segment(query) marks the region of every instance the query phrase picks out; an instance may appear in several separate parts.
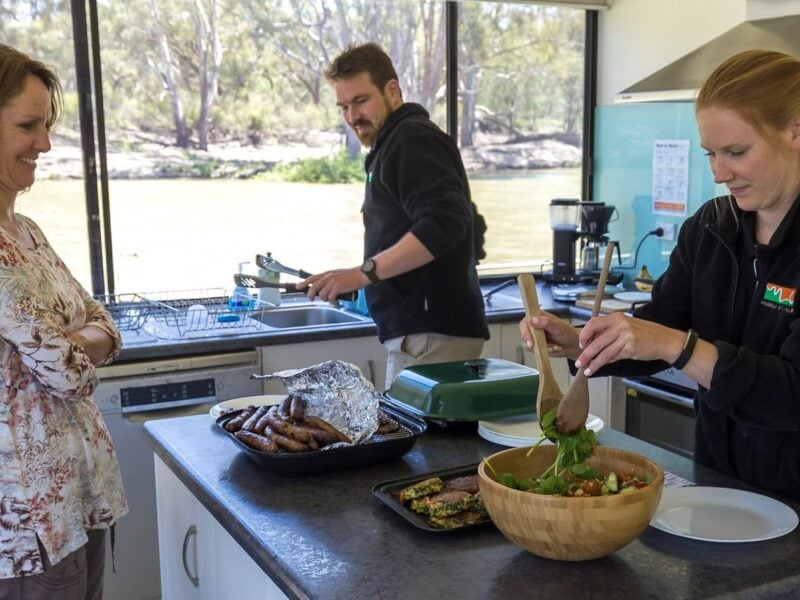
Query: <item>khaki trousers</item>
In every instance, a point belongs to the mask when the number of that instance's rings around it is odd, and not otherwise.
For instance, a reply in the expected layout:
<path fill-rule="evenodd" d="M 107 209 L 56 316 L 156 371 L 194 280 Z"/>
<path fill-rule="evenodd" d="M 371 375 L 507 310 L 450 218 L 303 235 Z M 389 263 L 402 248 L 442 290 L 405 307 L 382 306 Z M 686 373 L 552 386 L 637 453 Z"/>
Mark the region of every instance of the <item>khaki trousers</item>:
<path fill-rule="evenodd" d="M 44 564 L 44 572 L 37 575 L 7 579 L 0 579 L 0 600 L 102 600 L 103 592 L 103 579 L 105 555 L 105 529 L 93 529 L 87 531 L 88 541 L 84 546 L 68 555 L 56 565 L 51 565 L 44 549 L 40 546 Z"/>
<path fill-rule="evenodd" d="M 485 342 L 484 338 L 473 338 L 450 336 L 433 333 L 420 333 L 389 339 L 384 342 L 384 346 L 387 352 L 386 390 L 390 387 L 395 378 L 404 368 L 414 365 L 475 359 L 480 357 Z"/>

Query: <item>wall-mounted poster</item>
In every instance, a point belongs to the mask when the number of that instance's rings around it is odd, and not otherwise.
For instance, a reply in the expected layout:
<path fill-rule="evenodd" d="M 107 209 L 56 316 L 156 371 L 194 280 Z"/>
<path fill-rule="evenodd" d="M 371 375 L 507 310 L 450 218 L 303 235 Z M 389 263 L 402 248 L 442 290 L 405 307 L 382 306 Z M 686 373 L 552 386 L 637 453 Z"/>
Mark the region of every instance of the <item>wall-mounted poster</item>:
<path fill-rule="evenodd" d="M 687 212 L 689 164 L 689 139 L 685 140 L 655 140 L 653 151 L 652 200 L 653 214 L 659 214 L 677 216 L 685 216 Z"/>

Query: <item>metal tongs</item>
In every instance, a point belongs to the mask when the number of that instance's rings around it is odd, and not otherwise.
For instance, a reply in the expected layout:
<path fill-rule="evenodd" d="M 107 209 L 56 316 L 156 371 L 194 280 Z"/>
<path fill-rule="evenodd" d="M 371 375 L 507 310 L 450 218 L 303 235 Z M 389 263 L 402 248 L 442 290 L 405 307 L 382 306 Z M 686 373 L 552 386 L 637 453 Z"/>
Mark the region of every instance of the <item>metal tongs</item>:
<path fill-rule="evenodd" d="M 233 277 L 236 285 L 247 288 L 277 288 L 292 293 L 305 293 L 307 289 L 298 289 L 295 283 L 276 283 L 255 275 L 236 273 Z M 342 294 L 337 297 L 338 300 L 353 301 L 357 300 L 358 292 L 351 292 Z"/>
<path fill-rule="evenodd" d="M 313 275 L 311 273 L 301 269 L 294 269 L 284 265 L 273 258 L 269 251 L 266 255 L 256 254 L 256 263 L 258 267 L 272 272 L 292 275 L 304 279 L 305 279 Z"/>

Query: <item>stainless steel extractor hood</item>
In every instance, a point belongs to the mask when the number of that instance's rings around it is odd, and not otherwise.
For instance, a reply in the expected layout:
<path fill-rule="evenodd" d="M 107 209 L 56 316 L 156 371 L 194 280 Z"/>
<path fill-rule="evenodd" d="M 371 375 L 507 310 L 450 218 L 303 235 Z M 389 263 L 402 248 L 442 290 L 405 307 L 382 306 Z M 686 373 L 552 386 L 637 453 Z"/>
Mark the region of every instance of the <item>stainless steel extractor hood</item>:
<path fill-rule="evenodd" d="M 635 102 L 681 100 L 692 101 L 697 90 L 710 73 L 722 62 L 737 52 L 748 49 L 763 49 L 780 51 L 800 57 L 800 15 L 793 15 L 754 21 L 744 22 L 626 89 L 616 96 L 615 102 Z"/>

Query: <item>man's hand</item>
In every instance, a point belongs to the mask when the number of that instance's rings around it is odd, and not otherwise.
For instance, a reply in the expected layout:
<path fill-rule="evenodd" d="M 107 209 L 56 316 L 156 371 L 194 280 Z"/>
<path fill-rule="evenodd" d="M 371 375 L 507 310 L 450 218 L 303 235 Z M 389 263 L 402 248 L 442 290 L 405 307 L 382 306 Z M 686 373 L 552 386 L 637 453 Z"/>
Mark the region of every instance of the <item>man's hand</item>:
<path fill-rule="evenodd" d="M 307 288 L 307 297 L 312 300 L 317 297 L 324 301 L 333 303 L 340 295 L 360 289 L 370 283 L 366 275 L 361 270 L 359 266 L 354 268 L 333 270 L 314 275 L 296 284 L 298 289 Z"/>

